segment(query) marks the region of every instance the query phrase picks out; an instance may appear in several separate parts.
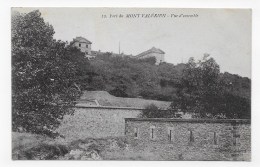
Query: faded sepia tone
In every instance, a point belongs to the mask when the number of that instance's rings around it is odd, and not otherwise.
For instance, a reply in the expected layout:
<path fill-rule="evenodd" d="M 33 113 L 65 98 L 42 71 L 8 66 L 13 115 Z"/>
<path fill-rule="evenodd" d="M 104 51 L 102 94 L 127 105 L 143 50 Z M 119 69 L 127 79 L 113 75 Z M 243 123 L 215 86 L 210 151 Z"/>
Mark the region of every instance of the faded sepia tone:
<path fill-rule="evenodd" d="M 12 8 L 12 138 L 12 159 L 17 160 L 134 160 L 212 161 L 251 161 L 251 9 L 188 9 L 154 8 Z"/>

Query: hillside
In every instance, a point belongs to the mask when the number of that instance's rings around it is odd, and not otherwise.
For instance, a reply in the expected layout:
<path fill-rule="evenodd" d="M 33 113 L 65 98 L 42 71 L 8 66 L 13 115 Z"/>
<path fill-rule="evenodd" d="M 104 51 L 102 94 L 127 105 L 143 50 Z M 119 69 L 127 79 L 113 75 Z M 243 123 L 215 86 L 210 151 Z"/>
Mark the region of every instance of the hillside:
<path fill-rule="evenodd" d="M 154 104 L 158 107 L 162 109 L 165 109 L 169 107 L 171 103 L 171 102 L 162 101 L 154 100 L 150 100 L 139 98 L 130 98 L 116 97 L 112 95 L 105 91 L 84 91 L 84 92 L 80 99 L 81 103 L 84 103 L 84 100 L 97 100 L 100 105 L 103 106 L 110 106 L 125 107 L 144 108 L 148 105 L 150 104 Z"/>

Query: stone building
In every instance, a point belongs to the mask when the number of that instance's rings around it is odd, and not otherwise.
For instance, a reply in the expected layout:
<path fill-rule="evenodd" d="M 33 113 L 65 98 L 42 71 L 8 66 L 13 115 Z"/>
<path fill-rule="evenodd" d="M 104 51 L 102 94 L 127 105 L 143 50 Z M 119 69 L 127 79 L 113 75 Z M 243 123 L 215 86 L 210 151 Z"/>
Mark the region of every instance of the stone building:
<path fill-rule="evenodd" d="M 71 43 L 70 43 L 71 45 L 76 47 L 80 49 L 82 53 L 83 52 L 84 52 L 88 58 L 88 56 L 91 56 L 91 46 L 92 42 L 91 42 L 85 38 L 81 37 L 76 37 L 76 39 L 75 37 Z"/>
<path fill-rule="evenodd" d="M 63 135 L 66 139 L 66 140 L 71 141 L 80 139 L 91 138 L 120 137 L 124 137 L 125 123 L 124 118 L 137 118 L 140 113 L 141 113 L 142 109 L 125 107 L 100 106 L 87 106 L 80 104 L 75 106 L 75 111 L 73 115 L 65 115 L 62 121 L 60 126 L 56 130 L 59 134 Z"/>
<path fill-rule="evenodd" d="M 142 151 L 142 150 L 155 153 L 161 156 L 165 160 L 241 160 L 250 161 L 251 157 L 251 135 L 250 120 L 225 120 L 203 119 L 172 119 L 154 118 L 150 119 L 134 118 L 125 118 L 125 136 L 129 143 L 138 151 Z"/>
<path fill-rule="evenodd" d="M 137 55 L 136 54 L 136 58 L 141 59 L 145 58 L 154 57 L 156 58 L 156 65 L 157 65 L 165 61 L 164 58 L 165 52 L 160 49 L 153 47 L 152 48 Z"/>

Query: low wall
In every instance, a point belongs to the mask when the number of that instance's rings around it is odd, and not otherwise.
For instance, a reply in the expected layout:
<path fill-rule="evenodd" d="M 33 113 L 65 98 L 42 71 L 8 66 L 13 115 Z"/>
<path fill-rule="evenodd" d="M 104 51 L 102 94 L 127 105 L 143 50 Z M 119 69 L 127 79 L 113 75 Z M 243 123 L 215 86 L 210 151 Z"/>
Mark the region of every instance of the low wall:
<path fill-rule="evenodd" d="M 153 152 L 158 154 L 166 160 L 241 160 L 250 161 L 251 157 L 251 128 L 249 120 L 207 120 L 185 119 L 126 119 L 126 124 L 125 128 L 127 140 L 136 151 Z"/>
<path fill-rule="evenodd" d="M 141 113 L 142 109 L 138 108 L 116 107 L 101 107 L 77 105 L 74 115 L 69 115 L 65 116 L 60 126 L 57 130 L 61 135 L 65 136 L 67 140 L 71 140 L 84 139 L 89 137 L 94 138 L 99 138 L 111 136 L 124 136 L 125 124 L 124 118 L 137 118 L 140 113 Z"/>

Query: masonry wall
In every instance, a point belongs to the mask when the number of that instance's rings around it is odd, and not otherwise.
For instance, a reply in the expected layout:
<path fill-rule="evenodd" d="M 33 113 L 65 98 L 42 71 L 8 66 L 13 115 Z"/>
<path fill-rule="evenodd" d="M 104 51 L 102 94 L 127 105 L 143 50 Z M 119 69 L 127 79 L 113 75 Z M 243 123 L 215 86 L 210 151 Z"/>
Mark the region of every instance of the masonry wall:
<path fill-rule="evenodd" d="M 91 44 L 88 44 L 81 42 L 76 41 L 73 45 L 80 49 L 82 53 L 83 52 L 86 53 L 90 55 L 91 53 Z M 81 47 L 78 45 L 81 44 Z"/>
<path fill-rule="evenodd" d="M 124 118 L 137 118 L 141 111 L 140 109 L 130 108 L 100 107 L 77 107 L 73 116 L 69 115 L 65 116 L 60 126 L 57 130 L 61 135 L 65 136 L 67 140 L 71 140 L 84 139 L 89 137 L 92 138 L 99 138 L 111 136 L 124 136 L 125 124 Z"/>
<path fill-rule="evenodd" d="M 164 62 L 164 54 L 154 53 L 150 53 L 146 55 L 141 58 L 155 57 L 156 58 L 156 62 L 157 66 L 160 62 Z"/>
<path fill-rule="evenodd" d="M 251 132 L 250 123 L 240 122 L 203 122 L 175 121 L 177 122 L 169 121 L 132 121 L 128 119 L 126 122 L 126 138 L 133 148 L 137 151 L 152 152 L 157 153 L 166 160 L 241 160 L 250 161 L 251 151 Z M 172 142 L 169 138 L 169 129 L 172 129 L 172 136 L 171 134 Z M 151 137 L 151 128 L 154 127 L 153 133 L 153 140 Z M 137 138 L 135 135 L 136 131 L 138 131 Z"/>

